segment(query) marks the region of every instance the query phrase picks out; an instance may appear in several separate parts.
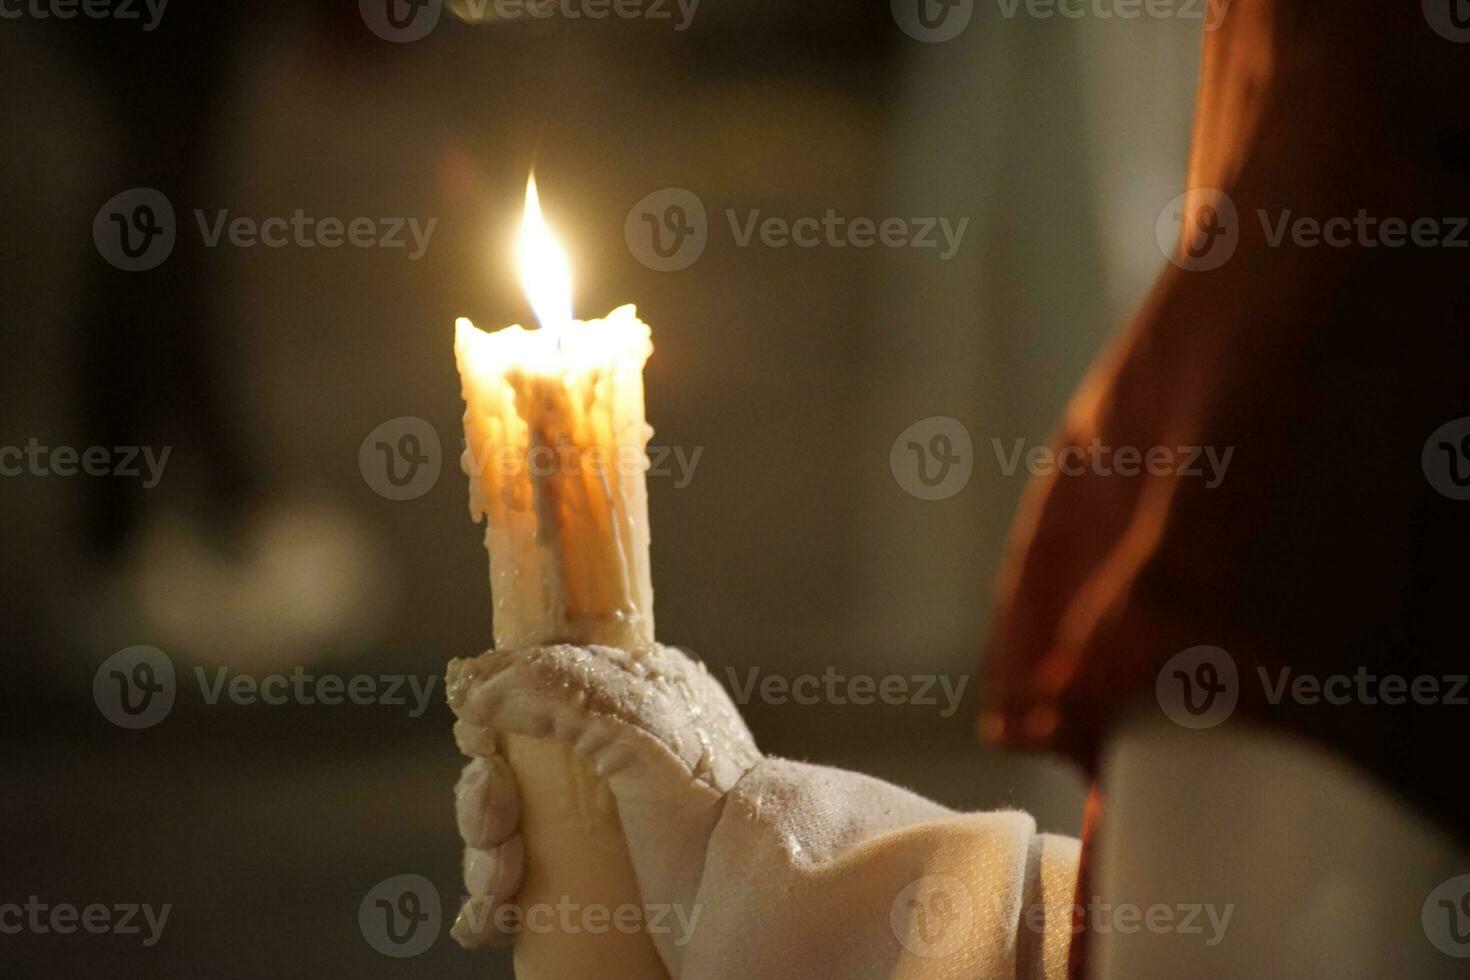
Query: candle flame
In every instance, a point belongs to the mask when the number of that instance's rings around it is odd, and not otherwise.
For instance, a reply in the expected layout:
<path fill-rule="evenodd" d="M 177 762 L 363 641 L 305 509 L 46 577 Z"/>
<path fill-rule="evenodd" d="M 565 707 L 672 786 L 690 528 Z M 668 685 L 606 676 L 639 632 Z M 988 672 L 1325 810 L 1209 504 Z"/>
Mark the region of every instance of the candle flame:
<path fill-rule="evenodd" d="M 518 261 L 523 287 L 542 329 L 558 330 L 572 323 L 571 281 L 569 264 L 565 253 L 543 220 L 534 174 L 528 180 L 525 201 L 524 218 L 518 244 Z"/>

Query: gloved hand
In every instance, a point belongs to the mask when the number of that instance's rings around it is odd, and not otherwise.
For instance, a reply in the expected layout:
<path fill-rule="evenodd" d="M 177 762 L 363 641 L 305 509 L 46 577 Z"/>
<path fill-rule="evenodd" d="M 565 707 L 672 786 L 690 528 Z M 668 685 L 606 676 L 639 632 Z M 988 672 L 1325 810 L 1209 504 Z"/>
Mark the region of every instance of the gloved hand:
<path fill-rule="evenodd" d="M 465 876 L 470 898 L 454 932 L 467 945 L 497 938 L 495 906 L 513 902 L 524 870 L 516 779 L 495 746 L 505 733 L 559 738 L 592 763 L 612 791 L 644 902 L 698 912 L 688 935 L 671 930 L 653 937 L 670 977 L 690 980 L 765 978 L 1061 978 L 1065 973 L 1077 855 L 1076 840 L 1036 833 L 1033 819 L 1021 812 L 962 814 L 861 774 L 762 756 L 727 693 L 702 666 L 677 649 L 659 646 L 635 652 L 599 647 L 554 647 L 492 652 L 450 664 L 448 689 L 459 747 L 470 758 L 457 789 L 458 823 L 466 845 Z"/>

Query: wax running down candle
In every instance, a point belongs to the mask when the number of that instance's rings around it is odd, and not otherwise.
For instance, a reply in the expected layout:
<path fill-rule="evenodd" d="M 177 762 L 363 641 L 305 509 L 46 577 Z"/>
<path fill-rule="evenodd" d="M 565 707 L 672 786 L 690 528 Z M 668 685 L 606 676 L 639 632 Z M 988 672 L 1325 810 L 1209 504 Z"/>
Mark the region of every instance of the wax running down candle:
<path fill-rule="evenodd" d="M 562 642 L 634 649 L 654 642 L 646 482 L 646 446 L 652 431 L 645 422 L 642 368 L 652 349 L 649 331 L 630 305 L 617 308 L 605 319 L 531 331 L 515 326 L 487 335 L 462 318 L 457 322 L 455 348 L 466 404 L 463 467 L 470 478 L 470 511 L 475 520 L 484 518 L 494 610 L 495 645 L 502 649 Z"/>

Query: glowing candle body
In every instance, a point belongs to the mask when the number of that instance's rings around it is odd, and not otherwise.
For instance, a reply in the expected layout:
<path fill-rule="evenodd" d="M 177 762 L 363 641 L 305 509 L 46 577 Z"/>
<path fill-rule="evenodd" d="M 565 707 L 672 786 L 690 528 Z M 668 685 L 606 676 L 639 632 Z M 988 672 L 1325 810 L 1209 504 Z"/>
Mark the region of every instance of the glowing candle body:
<path fill-rule="evenodd" d="M 471 516 L 485 519 L 497 649 L 554 643 L 597 644 L 633 649 L 654 642 L 646 482 L 646 447 L 651 431 L 645 420 L 641 370 L 652 349 L 647 326 L 639 321 L 632 306 L 623 306 L 603 320 L 532 331 L 517 326 L 486 335 L 461 318 L 456 327 L 456 352 L 466 405 L 463 466 L 471 479 Z"/>

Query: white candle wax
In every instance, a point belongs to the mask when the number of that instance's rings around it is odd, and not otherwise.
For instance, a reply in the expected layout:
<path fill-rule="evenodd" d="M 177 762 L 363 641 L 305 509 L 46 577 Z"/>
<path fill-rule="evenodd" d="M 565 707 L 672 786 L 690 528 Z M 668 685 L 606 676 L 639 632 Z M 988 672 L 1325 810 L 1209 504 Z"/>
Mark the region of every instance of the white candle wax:
<path fill-rule="evenodd" d="M 463 468 L 470 477 L 472 517 L 486 520 L 485 543 L 489 551 L 496 648 L 511 648 L 560 642 L 634 649 L 654 642 L 646 481 L 646 447 L 651 431 L 645 420 L 642 369 L 652 349 L 649 330 L 630 305 L 613 310 L 604 320 L 576 321 L 550 329 L 526 330 L 516 325 L 488 335 L 463 318 L 457 322 L 455 348 L 465 403 Z"/>

